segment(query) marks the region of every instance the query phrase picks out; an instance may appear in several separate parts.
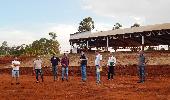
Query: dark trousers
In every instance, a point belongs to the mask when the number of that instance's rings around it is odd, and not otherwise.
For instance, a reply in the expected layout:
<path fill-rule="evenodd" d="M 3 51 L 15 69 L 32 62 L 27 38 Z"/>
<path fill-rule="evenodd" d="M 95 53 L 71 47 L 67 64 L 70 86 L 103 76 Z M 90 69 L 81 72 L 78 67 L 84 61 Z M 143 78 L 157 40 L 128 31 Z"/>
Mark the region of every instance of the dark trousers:
<path fill-rule="evenodd" d="M 139 66 L 139 74 L 140 82 L 144 82 L 145 80 L 145 66 Z"/>
<path fill-rule="evenodd" d="M 39 81 L 38 77 L 39 75 L 39 73 L 43 82 L 43 76 L 42 69 L 35 69 L 36 76 L 36 80 Z"/>
<path fill-rule="evenodd" d="M 111 79 L 109 78 L 113 79 L 113 75 L 115 75 L 114 68 L 116 66 L 109 66 L 108 73 L 108 79 Z"/>
<path fill-rule="evenodd" d="M 56 66 L 52 66 L 52 68 L 54 79 L 55 81 L 58 77 L 58 72 L 57 68 L 58 70 L 57 64 Z"/>

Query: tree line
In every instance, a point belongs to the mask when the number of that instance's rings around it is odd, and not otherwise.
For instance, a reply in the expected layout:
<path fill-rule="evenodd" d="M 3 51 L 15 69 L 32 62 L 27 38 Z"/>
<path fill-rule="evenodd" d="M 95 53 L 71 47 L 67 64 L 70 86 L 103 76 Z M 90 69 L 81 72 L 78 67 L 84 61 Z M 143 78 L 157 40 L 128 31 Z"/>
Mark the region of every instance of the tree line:
<path fill-rule="evenodd" d="M 59 48 L 60 44 L 59 43 L 56 39 L 57 35 L 55 34 L 57 33 L 51 32 L 49 34 L 51 38 L 52 39 L 43 38 L 34 41 L 30 44 L 29 45 L 23 44 L 19 46 L 11 46 L 13 47 L 8 46 L 8 45 L 7 41 L 4 41 L 0 47 L 0 55 L 11 55 L 18 56 L 22 55 L 31 56 L 41 55 L 52 54 L 58 54 L 60 53 Z"/>

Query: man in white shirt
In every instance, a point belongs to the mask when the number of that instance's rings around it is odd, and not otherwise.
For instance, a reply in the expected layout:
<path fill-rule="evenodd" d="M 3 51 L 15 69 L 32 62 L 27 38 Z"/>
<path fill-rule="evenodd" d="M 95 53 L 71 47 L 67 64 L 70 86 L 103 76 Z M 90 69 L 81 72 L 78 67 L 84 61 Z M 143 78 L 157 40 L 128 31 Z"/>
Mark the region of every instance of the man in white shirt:
<path fill-rule="evenodd" d="M 39 83 L 39 78 L 38 80 L 39 73 L 41 75 L 42 83 L 44 80 L 43 79 L 42 66 L 42 59 L 41 61 L 40 56 L 38 56 L 36 60 L 34 62 L 33 70 L 35 71 L 36 75 L 36 81 L 37 79 L 36 83 Z"/>
<path fill-rule="evenodd" d="M 101 56 L 97 50 L 96 53 L 95 63 L 96 69 L 96 79 L 97 77 L 96 83 L 100 83 L 100 69 L 101 65 L 100 67 L 100 62 L 102 59 L 102 54 Z"/>
<path fill-rule="evenodd" d="M 11 64 L 12 70 L 12 76 L 11 85 L 13 85 L 13 81 L 15 77 L 16 79 L 16 84 L 20 84 L 19 81 L 19 72 L 20 62 L 19 62 L 17 57 L 16 56 L 12 62 L 12 66 Z"/>
<path fill-rule="evenodd" d="M 107 63 L 108 67 L 108 80 L 110 80 L 110 75 L 112 80 L 113 79 L 113 75 L 115 75 L 114 69 L 116 64 L 116 59 L 112 53 L 110 53 L 108 61 L 108 65 Z"/>

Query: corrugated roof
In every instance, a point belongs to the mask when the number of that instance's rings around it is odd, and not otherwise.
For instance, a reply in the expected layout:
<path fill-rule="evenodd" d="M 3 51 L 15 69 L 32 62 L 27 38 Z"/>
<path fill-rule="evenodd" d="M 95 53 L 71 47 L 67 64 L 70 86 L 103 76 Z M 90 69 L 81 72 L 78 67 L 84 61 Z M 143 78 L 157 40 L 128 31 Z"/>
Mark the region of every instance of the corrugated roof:
<path fill-rule="evenodd" d="M 88 38 L 92 37 L 105 36 L 112 35 L 121 34 L 130 33 L 141 32 L 148 31 L 159 30 L 166 29 L 170 29 L 170 23 L 166 23 L 162 24 L 159 24 L 144 26 L 130 28 L 120 29 L 105 31 L 97 32 L 93 33 L 89 32 L 86 32 L 75 34 L 70 35 L 70 39 L 75 39 Z"/>

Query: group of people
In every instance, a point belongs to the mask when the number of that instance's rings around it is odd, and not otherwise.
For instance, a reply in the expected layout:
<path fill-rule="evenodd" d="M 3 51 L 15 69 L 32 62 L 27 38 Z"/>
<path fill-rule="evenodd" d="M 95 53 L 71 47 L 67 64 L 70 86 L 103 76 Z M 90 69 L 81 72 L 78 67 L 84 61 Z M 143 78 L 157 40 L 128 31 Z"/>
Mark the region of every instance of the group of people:
<path fill-rule="evenodd" d="M 66 78 L 66 81 L 68 81 L 69 61 L 69 59 L 66 53 L 65 52 L 61 59 L 58 57 L 54 55 L 53 56 L 50 60 L 53 74 L 53 77 L 54 81 L 58 80 L 58 66 L 60 62 L 62 67 L 62 69 L 61 67 L 62 73 L 61 78 L 63 82 Z M 139 75 L 140 81 L 137 83 L 143 83 L 145 80 L 145 58 L 144 53 L 145 52 L 141 51 L 139 53 L 139 61 L 138 65 Z M 43 64 L 42 66 L 43 63 L 39 55 L 33 63 L 33 71 L 35 72 L 36 76 L 36 83 L 39 83 L 39 74 L 41 77 L 42 82 L 44 81 L 42 68 Z M 108 59 L 107 65 L 108 69 L 108 80 L 111 80 L 115 74 L 116 58 L 113 53 L 110 53 Z M 82 80 L 84 82 L 86 82 L 87 78 L 86 68 L 88 59 L 83 51 L 82 50 L 80 57 L 80 65 Z M 96 51 L 95 61 L 96 73 L 96 83 L 99 84 L 101 83 L 100 77 L 100 73 L 102 70 L 101 62 L 102 60 L 102 55 L 98 52 L 100 51 Z M 16 56 L 14 59 L 14 61 L 12 61 L 12 83 L 10 84 L 13 84 L 14 77 L 16 80 L 16 84 L 20 84 L 19 81 L 19 70 L 20 62 Z"/>

